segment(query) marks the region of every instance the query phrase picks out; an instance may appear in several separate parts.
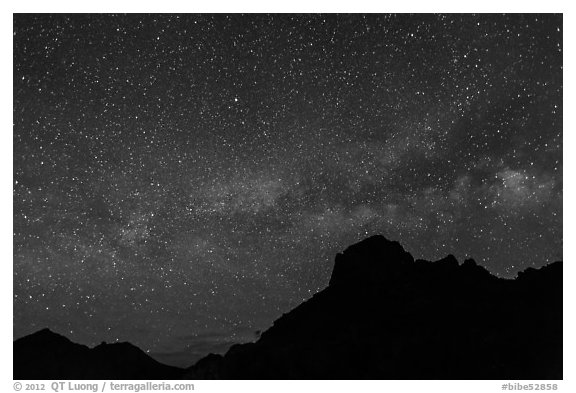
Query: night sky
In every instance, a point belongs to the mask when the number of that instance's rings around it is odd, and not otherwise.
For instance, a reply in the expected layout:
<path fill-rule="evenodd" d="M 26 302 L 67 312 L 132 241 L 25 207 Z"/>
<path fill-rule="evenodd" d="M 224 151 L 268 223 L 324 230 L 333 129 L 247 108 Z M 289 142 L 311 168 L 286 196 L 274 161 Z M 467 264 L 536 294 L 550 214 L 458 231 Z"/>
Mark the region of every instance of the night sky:
<path fill-rule="evenodd" d="M 275 319 L 327 286 L 336 253 L 369 235 L 380 234 L 399 242 L 417 258 L 436 260 L 452 252 L 460 261 L 469 256 L 498 276 L 509 277 L 530 266 L 538 267 L 562 257 L 562 15 L 181 15 L 14 15 L 13 201 L 14 205 L 14 338 L 48 327 L 87 346 L 116 340 L 132 342 L 164 362 L 187 366 L 206 353 L 224 351 L 231 343 L 251 341 Z"/>

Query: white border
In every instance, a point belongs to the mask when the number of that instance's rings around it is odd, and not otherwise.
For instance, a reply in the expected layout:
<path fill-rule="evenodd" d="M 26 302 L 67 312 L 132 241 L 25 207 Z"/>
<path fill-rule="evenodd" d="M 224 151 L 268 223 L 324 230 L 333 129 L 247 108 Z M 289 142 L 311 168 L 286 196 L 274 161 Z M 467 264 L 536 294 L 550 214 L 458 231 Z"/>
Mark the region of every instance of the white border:
<path fill-rule="evenodd" d="M 101 0 L 92 2 L 70 1 L 35 1 L 3 2 L 0 27 L 1 31 L 2 53 L 5 60 L 2 64 L 2 119 L 6 130 L 0 133 L 0 146 L 2 201 L 0 235 L 3 258 L 1 277 L 2 283 L 1 310 L 5 313 L 12 312 L 13 271 L 12 266 L 12 131 L 12 99 L 12 13 L 43 12 L 172 12 L 198 13 L 209 12 L 299 12 L 357 12 L 377 13 L 390 12 L 475 12 L 479 13 L 492 12 L 564 12 L 564 99 L 563 108 L 574 108 L 572 96 L 574 89 L 574 25 L 573 8 L 569 1 L 510 1 L 484 0 L 480 2 L 451 1 L 439 0 L 433 1 L 389 2 L 372 0 L 330 1 L 291 0 L 287 1 L 177 1 L 167 0 L 148 2 Z M 502 383 L 517 381 L 290 381 L 283 382 L 264 381 L 197 381 L 195 391 L 269 392 L 273 389 L 280 392 L 292 392 L 296 389 L 304 391 L 326 389 L 343 392 L 358 391 L 383 391 L 402 392 L 409 391 L 436 392 L 496 392 L 501 390 Z M 574 184 L 570 175 L 575 167 L 574 154 L 564 154 L 564 164 L 564 200 L 568 201 L 564 207 L 564 260 L 569 262 L 564 264 L 564 381 L 542 381 L 546 383 L 558 383 L 561 391 L 576 391 L 573 375 L 576 365 L 574 358 L 574 335 L 576 328 L 574 321 L 574 286 L 571 281 L 574 277 L 575 244 L 571 224 L 575 222 L 574 193 Z M 2 391 L 13 392 L 12 369 L 12 328 L 6 319 L 1 326 L 0 353 L 2 357 Z M 573 132 L 574 118 L 571 110 L 566 110 L 563 131 L 565 152 L 571 153 L 575 146 Z"/>

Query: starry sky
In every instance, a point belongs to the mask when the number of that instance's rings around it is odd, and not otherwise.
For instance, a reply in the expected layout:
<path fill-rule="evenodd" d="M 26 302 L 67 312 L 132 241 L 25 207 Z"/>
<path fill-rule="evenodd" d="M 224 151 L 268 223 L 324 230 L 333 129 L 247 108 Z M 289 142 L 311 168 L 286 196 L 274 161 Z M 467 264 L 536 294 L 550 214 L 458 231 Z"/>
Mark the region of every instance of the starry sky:
<path fill-rule="evenodd" d="M 469 256 L 500 277 L 514 277 L 518 271 L 562 259 L 562 15 L 386 15 L 382 14 L 246 15 L 21 15 L 13 17 L 13 194 L 14 338 L 48 327 L 82 344 L 128 340 L 163 362 L 184 366 L 211 352 L 223 352 L 231 343 L 252 341 L 277 318 L 328 285 L 335 254 L 369 235 L 380 234 L 399 242 L 417 258 L 436 260 L 452 252 L 460 261 Z"/>

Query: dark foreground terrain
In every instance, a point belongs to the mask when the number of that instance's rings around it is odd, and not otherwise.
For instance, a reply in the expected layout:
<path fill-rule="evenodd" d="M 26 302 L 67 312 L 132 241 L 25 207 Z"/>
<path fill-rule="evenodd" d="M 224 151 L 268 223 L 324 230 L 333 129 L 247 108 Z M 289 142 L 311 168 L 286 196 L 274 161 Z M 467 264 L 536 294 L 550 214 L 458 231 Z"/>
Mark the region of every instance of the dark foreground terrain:
<path fill-rule="evenodd" d="M 470 259 L 461 264 L 452 256 L 433 262 L 416 260 L 397 243 L 380 236 L 374 236 L 352 246 L 337 256 L 329 287 L 278 319 L 255 343 L 233 345 L 225 355 L 209 355 L 186 370 L 160 364 L 130 344 L 103 344 L 92 349 L 76 344 L 45 329 L 14 342 L 14 379 L 351 379 L 562 379 L 562 262 L 556 262 L 537 270 L 529 268 L 513 280 L 499 279 Z"/>
<path fill-rule="evenodd" d="M 178 368 L 162 364 L 153 359 L 138 348 L 128 343 L 101 344 L 93 348 L 71 342 L 66 338 L 47 329 L 42 330 L 14 341 L 14 379 L 68 379 L 72 380 L 95 379 L 179 379 L 184 371 Z"/>

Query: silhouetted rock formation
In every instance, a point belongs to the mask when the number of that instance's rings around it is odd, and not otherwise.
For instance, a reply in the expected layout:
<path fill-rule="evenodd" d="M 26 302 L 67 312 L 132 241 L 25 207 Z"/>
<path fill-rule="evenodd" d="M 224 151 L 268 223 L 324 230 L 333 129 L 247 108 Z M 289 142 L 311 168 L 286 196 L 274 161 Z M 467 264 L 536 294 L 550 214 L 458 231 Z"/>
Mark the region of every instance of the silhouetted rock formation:
<path fill-rule="evenodd" d="M 150 357 L 138 348 L 128 343 L 101 344 L 91 349 L 86 346 L 74 343 L 68 339 L 47 329 L 44 329 L 35 333 L 14 341 L 14 379 L 26 380 L 31 379 L 119 379 L 145 379 L 149 380 L 160 379 L 176 379 L 182 376 L 182 369 L 161 364 Z"/>
<path fill-rule="evenodd" d="M 350 247 L 342 254 L 337 255 L 330 286 L 280 318 L 254 343 L 235 345 L 223 356 L 210 354 L 188 370 L 184 378 L 197 379 L 219 378 L 224 379 L 562 379 L 562 262 L 556 262 L 538 270 L 529 268 L 514 280 L 499 279 L 469 258 L 461 266 L 452 254 L 436 262 L 416 260 L 397 243 L 380 236 L 374 236 Z"/>
<path fill-rule="evenodd" d="M 182 377 L 192 379 L 556 379 L 562 379 L 562 262 L 556 262 L 537 270 L 530 268 L 519 274 L 516 280 L 499 279 L 469 258 L 461 266 L 452 254 L 436 262 L 416 260 L 397 242 L 390 241 L 381 236 L 374 236 L 352 246 L 337 256 L 329 286 L 279 319 L 253 343 L 233 345 L 224 356 L 211 354 L 186 370 L 160 364 L 130 344 L 102 344 L 92 349 L 72 342 L 46 329 L 14 341 L 14 379 L 174 379 Z"/>

